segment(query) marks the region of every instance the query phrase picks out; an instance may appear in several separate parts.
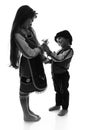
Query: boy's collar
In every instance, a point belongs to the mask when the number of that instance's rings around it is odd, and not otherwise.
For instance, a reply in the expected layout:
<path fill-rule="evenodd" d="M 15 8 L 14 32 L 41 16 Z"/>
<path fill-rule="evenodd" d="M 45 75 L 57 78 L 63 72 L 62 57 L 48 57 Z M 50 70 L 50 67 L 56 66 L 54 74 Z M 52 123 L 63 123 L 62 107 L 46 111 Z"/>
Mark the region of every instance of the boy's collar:
<path fill-rule="evenodd" d="M 70 49 L 70 46 L 65 46 L 67 47 L 62 48 L 62 50 L 66 50 Z"/>

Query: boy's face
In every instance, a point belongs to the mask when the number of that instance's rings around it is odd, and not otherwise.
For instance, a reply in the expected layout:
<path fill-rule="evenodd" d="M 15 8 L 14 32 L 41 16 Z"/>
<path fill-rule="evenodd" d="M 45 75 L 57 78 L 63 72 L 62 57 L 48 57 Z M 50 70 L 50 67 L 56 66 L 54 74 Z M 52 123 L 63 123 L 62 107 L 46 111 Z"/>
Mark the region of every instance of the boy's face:
<path fill-rule="evenodd" d="M 58 37 L 56 40 L 59 46 L 64 47 L 65 47 L 69 45 L 69 41 L 66 39 L 62 37 Z"/>

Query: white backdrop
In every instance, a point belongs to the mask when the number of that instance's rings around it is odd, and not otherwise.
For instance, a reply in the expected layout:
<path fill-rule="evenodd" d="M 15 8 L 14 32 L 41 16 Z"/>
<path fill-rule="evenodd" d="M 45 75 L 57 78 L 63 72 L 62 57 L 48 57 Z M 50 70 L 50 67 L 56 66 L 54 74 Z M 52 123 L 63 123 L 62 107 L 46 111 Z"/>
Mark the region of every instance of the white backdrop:
<path fill-rule="evenodd" d="M 37 127 L 33 128 L 26 125 L 22 125 L 23 121 L 21 124 L 22 117 L 22 113 L 21 108 L 19 103 L 19 99 L 18 95 L 19 91 L 19 79 L 18 70 L 15 70 L 9 67 L 10 38 L 10 33 L 13 20 L 17 10 L 21 5 L 26 4 L 30 5 L 33 9 L 37 11 L 38 15 L 37 19 L 34 20 L 33 26 L 36 31 L 37 37 L 41 44 L 43 39 L 49 38 L 49 46 L 51 50 L 56 51 L 58 48 L 55 42 L 54 41 L 54 37 L 56 33 L 62 30 L 66 29 L 70 31 L 73 37 L 73 43 L 72 47 L 74 50 L 74 55 L 70 68 L 70 73 L 71 77 L 70 82 L 70 88 L 69 88 L 71 96 L 70 99 L 70 111 L 68 116 L 68 120 L 63 118 L 65 120 L 59 120 L 59 118 L 53 121 L 53 125 L 52 130 L 56 130 L 58 126 L 61 130 L 65 128 L 66 129 L 77 129 L 81 130 L 85 128 L 86 127 L 87 128 L 86 124 L 87 116 L 87 101 L 86 103 L 87 95 L 87 75 L 86 77 L 87 71 L 87 60 L 86 62 L 87 51 L 86 46 L 87 48 L 87 20 L 86 16 L 87 8 L 86 0 L 31 0 L 13 0 L 15 1 L 9 0 L 7 1 L 3 0 L 0 5 L 0 46 L 1 44 L 0 51 L 0 79 L 1 83 L 0 88 L 0 120 L 1 124 L 0 126 L 3 130 L 8 129 L 21 129 L 27 129 L 29 128 L 34 130 L 35 129 L 39 127 Z M 33 109 L 37 112 L 42 114 L 42 119 L 44 115 L 44 111 L 47 112 L 47 110 L 50 106 L 54 104 L 54 92 L 52 82 L 51 80 L 50 65 L 44 65 L 47 76 L 48 82 L 48 86 L 47 90 L 43 93 L 38 95 L 39 94 L 32 94 L 31 99 L 31 105 Z M 49 113 L 46 119 L 48 119 L 47 121 L 50 122 L 49 118 L 51 113 Z M 47 122 L 44 128 L 50 128 Z M 37 101 L 37 106 L 41 108 L 38 109 L 34 103 L 36 103 Z M 39 105 L 43 100 L 44 104 Z M 53 118 L 55 118 L 55 115 L 53 115 Z M 58 119 L 58 123 L 56 123 L 57 121 Z M 64 127 L 62 125 L 63 123 Z M 44 124 L 39 124 L 42 125 Z M 67 123 L 67 128 L 66 126 Z"/>

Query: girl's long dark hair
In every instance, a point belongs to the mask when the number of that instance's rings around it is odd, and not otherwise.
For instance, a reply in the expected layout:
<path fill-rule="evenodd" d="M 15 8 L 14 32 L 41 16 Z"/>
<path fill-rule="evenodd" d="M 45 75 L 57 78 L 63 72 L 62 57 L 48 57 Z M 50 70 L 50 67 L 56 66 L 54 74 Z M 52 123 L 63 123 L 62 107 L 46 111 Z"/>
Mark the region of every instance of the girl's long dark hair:
<path fill-rule="evenodd" d="M 18 28 L 20 28 L 25 21 L 29 18 L 34 18 L 36 16 L 36 12 L 30 7 L 26 5 L 22 6 L 18 9 L 18 10 L 16 14 L 15 18 L 13 22 L 11 33 L 10 38 L 10 66 L 14 67 L 16 70 L 19 66 L 19 61 L 20 55 L 19 54 L 19 50 L 16 44 L 15 37 L 15 33 L 16 33 Z"/>

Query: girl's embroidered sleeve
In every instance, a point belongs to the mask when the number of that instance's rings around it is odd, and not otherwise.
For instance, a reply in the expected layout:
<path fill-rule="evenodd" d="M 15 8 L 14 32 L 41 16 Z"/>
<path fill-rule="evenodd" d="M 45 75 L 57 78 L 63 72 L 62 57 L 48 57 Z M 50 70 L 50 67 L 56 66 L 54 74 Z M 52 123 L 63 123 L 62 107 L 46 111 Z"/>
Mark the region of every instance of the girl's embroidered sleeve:
<path fill-rule="evenodd" d="M 17 43 L 17 45 L 22 54 L 27 58 L 31 59 L 32 58 L 36 56 L 40 53 L 40 49 L 38 48 L 33 48 L 35 49 L 30 48 L 25 40 L 25 39 L 20 33 L 16 33 L 15 36 Z"/>

